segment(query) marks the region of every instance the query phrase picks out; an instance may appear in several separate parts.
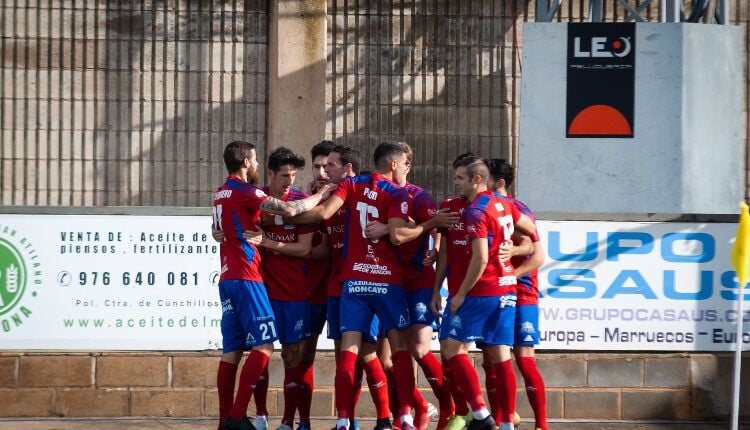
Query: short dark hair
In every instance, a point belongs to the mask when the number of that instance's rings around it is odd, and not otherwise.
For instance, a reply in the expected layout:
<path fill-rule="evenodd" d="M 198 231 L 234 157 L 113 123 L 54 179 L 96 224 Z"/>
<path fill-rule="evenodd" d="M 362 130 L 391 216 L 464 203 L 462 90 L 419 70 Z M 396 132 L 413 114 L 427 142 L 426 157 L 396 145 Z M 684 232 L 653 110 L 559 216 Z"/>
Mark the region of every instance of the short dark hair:
<path fill-rule="evenodd" d="M 328 156 L 333 149 L 337 145 L 333 142 L 328 140 L 324 140 L 319 143 L 315 145 L 311 148 L 311 159 L 313 160 L 319 156 Z"/>
<path fill-rule="evenodd" d="M 268 160 L 268 167 L 271 171 L 276 172 L 280 171 L 281 167 L 284 166 L 289 165 L 297 169 L 299 169 L 305 166 L 305 159 L 297 155 L 288 148 L 284 147 L 279 147 L 270 154 Z"/>
<path fill-rule="evenodd" d="M 359 173 L 361 159 L 359 151 L 358 151 L 352 147 L 345 145 L 336 145 L 330 152 L 335 152 L 339 155 L 342 165 L 351 164 L 353 170 L 355 174 Z"/>
<path fill-rule="evenodd" d="M 376 168 L 384 167 L 384 163 L 389 163 L 406 152 L 405 148 L 401 142 L 393 141 L 384 141 L 377 146 L 373 155 L 373 160 Z"/>
<path fill-rule="evenodd" d="M 233 141 L 226 146 L 223 155 L 225 165 L 229 173 L 233 173 L 239 171 L 245 159 L 249 158 L 251 155 L 251 151 L 255 149 L 255 147 L 252 143 L 241 141 Z"/>
<path fill-rule="evenodd" d="M 489 176 L 489 170 L 487 166 L 482 159 L 477 156 L 473 155 L 474 156 L 465 156 L 462 158 L 457 159 L 454 163 L 454 169 L 457 169 L 459 167 L 466 167 L 467 173 L 470 178 L 479 175 L 483 182 L 486 182 Z"/>
<path fill-rule="evenodd" d="M 404 142 L 400 142 L 404 149 L 404 153 L 406 154 L 407 160 L 410 163 L 412 163 L 413 159 L 414 152 L 412 148 L 408 143 Z"/>
<path fill-rule="evenodd" d="M 461 154 L 456 157 L 453 163 L 453 168 L 456 169 L 459 165 L 458 163 L 462 160 L 466 158 L 478 158 L 478 156 L 472 152 L 467 152 L 462 154 Z"/>
<path fill-rule="evenodd" d="M 509 188 L 512 184 L 514 179 L 514 167 L 505 159 L 500 159 L 494 158 L 492 159 L 485 159 L 484 162 L 488 166 L 490 177 L 495 181 L 502 179 L 505 181 L 505 186 Z"/>

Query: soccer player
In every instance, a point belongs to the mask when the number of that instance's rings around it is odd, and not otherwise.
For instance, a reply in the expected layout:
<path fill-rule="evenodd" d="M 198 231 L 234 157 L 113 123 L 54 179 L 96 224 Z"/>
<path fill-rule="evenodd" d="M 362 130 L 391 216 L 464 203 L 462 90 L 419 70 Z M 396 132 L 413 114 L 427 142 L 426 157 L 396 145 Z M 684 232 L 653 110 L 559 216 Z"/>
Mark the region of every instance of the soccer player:
<path fill-rule="evenodd" d="M 547 430 L 545 384 L 542 376 L 536 364 L 534 346 L 539 343 L 539 327 L 538 286 L 537 269 L 544 263 L 544 252 L 537 233 L 530 237 L 522 235 L 513 234 L 514 256 L 511 260 L 518 281 L 515 323 L 515 334 L 513 350 L 518 368 L 524 379 L 527 395 L 535 416 L 535 429 L 540 430 Z M 509 194 L 507 190 L 513 183 L 515 169 L 504 159 L 485 160 L 489 168 L 491 183 L 490 187 L 507 198 L 523 214 L 535 222 L 535 215 L 526 205 Z M 521 243 L 531 246 L 530 251 L 520 247 Z"/>
<path fill-rule="evenodd" d="M 276 324 L 285 374 L 283 391 L 284 395 L 284 410 L 281 423 L 277 430 L 291 430 L 297 408 L 303 394 L 303 380 L 307 367 L 302 364 L 300 344 L 310 334 L 309 307 L 310 286 L 307 276 L 308 257 L 312 249 L 312 240 L 316 226 L 285 224 L 281 216 L 264 216 L 262 225 L 264 236 L 260 245 L 262 252 L 261 266 Z M 287 148 L 279 147 L 269 155 L 267 166 L 268 186 L 263 188 L 264 192 L 281 201 L 294 201 L 304 199 L 307 195 L 293 187 L 298 169 L 304 168 L 305 160 Z M 309 429 L 309 418 L 301 423 L 301 427 Z"/>
<path fill-rule="evenodd" d="M 439 317 L 442 304 L 441 290 L 443 282 L 447 278 L 449 289 L 457 291 L 466 273 L 467 264 L 471 257 L 471 246 L 466 229 L 465 210 L 471 202 L 461 194 L 446 198 L 439 207 L 459 214 L 459 220 L 446 228 L 440 229 L 440 242 L 432 300 L 430 306 L 434 315 Z M 445 426 L 445 430 L 463 430 L 473 418 L 473 414 L 468 407 L 466 399 L 452 376 L 453 372 L 445 355 L 441 353 L 444 379 L 446 385 L 450 389 L 455 407 L 455 415 L 451 416 Z M 447 337 L 447 332 L 442 329 L 439 333 L 441 345 L 441 350 L 445 351 L 442 345 Z M 466 157 L 477 157 L 472 153 L 466 153 L 459 156 L 454 162 L 455 167 L 459 160 Z M 440 424 L 437 430 L 442 430 Z"/>
<path fill-rule="evenodd" d="M 401 404 L 399 412 L 402 430 L 414 429 L 411 413 L 413 391 L 415 383 L 406 333 L 409 322 L 405 293 L 402 287 L 402 276 L 395 246 L 416 238 L 426 231 L 452 223 L 456 217 L 446 211 L 438 213 L 435 217 L 420 225 L 408 225 L 409 202 L 407 193 L 396 184 L 408 170 L 404 148 L 397 142 L 382 142 L 374 152 L 375 173 L 344 179 L 330 198 L 307 214 L 299 217 L 299 222 L 307 223 L 329 218 L 345 204 L 348 211 L 340 279 L 344 280 L 340 308 L 342 339 L 341 352 L 337 363 L 336 384 L 337 430 L 349 430 L 349 416 L 355 364 L 362 340 L 362 335 L 370 331 L 373 316 L 377 316 L 387 334 L 393 351 L 393 365 L 397 380 L 398 397 Z M 389 240 L 369 240 L 365 234 L 366 227 L 373 219 L 389 225 Z"/>
<path fill-rule="evenodd" d="M 410 352 L 423 371 L 440 405 L 440 418 L 437 428 L 442 429 L 447 423 L 448 418 L 454 414 L 455 410 L 449 389 L 443 386 L 443 372 L 440 362 L 430 349 L 435 317 L 429 310 L 435 274 L 432 263 L 434 250 L 430 248 L 430 232 L 425 232 L 416 239 L 402 244 L 398 247 L 399 259 L 404 275 L 404 288 L 407 294 L 408 306 L 410 315 L 409 342 Z M 408 182 L 405 175 L 398 184 L 408 192 L 410 204 L 409 219 L 417 224 L 427 221 L 437 213 L 437 207 L 433 197 L 419 186 Z M 417 388 L 414 392 L 415 418 L 414 422 L 417 429 L 424 430 L 429 423 L 430 408 L 435 409 L 424 398 Z M 387 227 L 376 221 L 368 225 L 366 232 L 369 238 L 379 238 L 387 233 Z M 408 144 L 402 143 L 406 153 L 408 172 L 410 172 L 413 160 L 413 150 Z M 386 354 L 391 355 L 386 340 L 382 348 Z M 436 243 L 435 248 L 440 245 Z"/>
<path fill-rule="evenodd" d="M 387 382 L 383 367 L 376 353 L 376 339 L 378 332 L 378 318 L 373 318 L 370 325 L 369 332 L 363 333 L 359 358 L 355 365 L 350 408 L 348 415 L 353 429 L 358 429 L 355 412 L 361 389 L 362 374 L 365 373 L 370 393 L 376 408 L 377 420 L 375 430 L 390 428 L 389 416 Z M 340 305 L 343 280 L 340 276 L 345 245 L 345 234 L 347 218 L 346 208 L 341 207 L 325 223 L 331 255 L 331 269 L 328 286 L 327 318 L 328 326 L 328 338 L 333 340 L 337 361 L 340 354 L 342 334 L 340 327 Z M 353 178 L 359 173 L 360 159 L 359 152 L 349 146 L 339 145 L 332 149 L 327 160 L 325 170 L 332 183 L 338 184 L 347 178 Z"/>
<path fill-rule="evenodd" d="M 298 404 L 300 419 L 300 430 L 310 430 L 310 416 L 314 387 L 314 363 L 316 355 L 318 339 L 325 323 L 327 313 L 326 308 L 328 281 L 330 274 L 330 251 L 324 224 L 318 224 L 313 236 L 312 243 L 313 248 L 310 256 L 306 263 L 306 276 L 310 292 L 308 299 L 308 306 L 309 334 L 300 344 L 300 354 L 303 377 L 300 396 Z M 331 183 L 330 179 L 325 170 L 329 154 L 335 145 L 332 141 L 323 140 L 311 148 L 313 180 L 310 184 L 310 194 Z"/>
<path fill-rule="evenodd" d="M 222 325 L 223 350 L 217 373 L 217 385 L 219 397 L 220 417 L 219 427 L 244 430 L 253 427 L 246 415 L 246 410 L 259 377 L 266 367 L 273 348 L 273 343 L 277 338 L 276 323 L 260 273 L 258 249 L 243 237 L 244 230 L 254 230 L 261 211 L 276 215 L 293 216 L 304 212 L 317 204 L 328 191 L 328 186 L 309 198 L 290 202 L 285 202 L 269 196 L 256 186 L 258 165 L 254 146 L 246 142 L 235 141 L 226 146 L 223 157 L 229 174 L 225 182 L 215 193 L 213 205 L 213 228 L 224 232 L 224 238 L 220 246 L 221 270 L 219 292 L 222 305 Z M 238 365 L 244 350 L 251 350 L 240 374 L 239 385 L 235 398 L 234 391 Z"/>
<path fill-rule="evenodd" d="M 455 163 L 454 183 L 460 195 L 472 202 L 465 210 L 466 229 L 471 248 L 471 256 L 458 290 L 449 284 L 448 305 L 443 315 L 441 330 L 445 332 L 443 343 L 444 353 L 449 362 L 453 377 L 471 406 L 474 419 L 469 423 L 468 430 L 492 430 L 495 426 L 495 421 L 487 409 L 480 389 L 478 376 L 468 357 L 469 346 L 473 342 L 481 343 L 488 351 L 498 374 L 498 391 L 515 393 L 515 379 L 512 368 L 510 348 L 513 344 L 513 326 L 515 313 L 516 281 L 512 266 L 507 260 L 501 260 L 499 253 L 500 245 L 510 239 L 515 227 L 531 235 L 535 230 L 533 222 L 523 215 L 501 195 L 487 189 L 488 167 L 477 157 L 463 157 Z M 500 430 L 514 429 L 512 421 L 515 408 L 515 395 L 507 397 L 508 405 L 503 404 Z"/>

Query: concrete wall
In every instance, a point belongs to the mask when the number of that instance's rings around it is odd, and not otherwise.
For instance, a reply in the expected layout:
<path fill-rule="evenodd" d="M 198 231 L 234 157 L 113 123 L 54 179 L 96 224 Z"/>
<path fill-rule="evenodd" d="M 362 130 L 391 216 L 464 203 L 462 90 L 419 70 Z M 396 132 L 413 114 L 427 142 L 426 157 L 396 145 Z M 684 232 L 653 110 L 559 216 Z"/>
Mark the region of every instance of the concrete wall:
<path fill-rule="evenodd" d="M 737 213 L 737 203 L 744 195 L 745 99 L 743 95 L 745 79 L 744 29 L 734 26 L 674 23 L 640 23 L 635 26 L 634 138 L 565 138 L 566 104 L 568 76 L 568 25 L 564 23 L 530 23 L 525 26 L 526 36 L 524 58 L 527 68 L 523 83 L 520 156 L 518 184 L 519 195 L 535 210 L 577 213 Z"/>
<path fill-rule="evenodd" d="M 215 416 L 218 410 L 215 376 L 219 353 L 98 353 L 82 354 L 0 353 L 0 395 L 4 399 L 0 416 L 54 416 L 77 417 L 112 416 Z M 547 386 L 547 410 L 550 419 L 653 420 L 727 420 L 731 405 L 732 357 L 728 354 L 561 354 L 543 353 L 537 358 Z M 332 353 L 319 353 L 315 369 L 316 386 L 312 414 L 321 417 L 334 416 L 333 384 L 335 369 Z M 275 353 L 270 362 L 270 386 L 268 404 L 270 415 L 281 415 L 283 407 L 283 371 L 280 356 Z M 522 377 L 518 374 L 518 412 L 527 419 L 533 416 L 525 395 Z M 366 388 L 359 403 L 359 415 L 373 418 L 375 411 Z M 750 391 L 742 391 L 741 418 L 750 419 Z M 743 386 L 750 384 L 750 357 L 744 359 Z M 420 373 L 419 384 L 426 397 L 435 402 L 428 384 Z M 474 356 L 475 367 L 481 368 L 481 356 Z M 253 414 L 254 406 L 252 402 L 248 413 Z"/>

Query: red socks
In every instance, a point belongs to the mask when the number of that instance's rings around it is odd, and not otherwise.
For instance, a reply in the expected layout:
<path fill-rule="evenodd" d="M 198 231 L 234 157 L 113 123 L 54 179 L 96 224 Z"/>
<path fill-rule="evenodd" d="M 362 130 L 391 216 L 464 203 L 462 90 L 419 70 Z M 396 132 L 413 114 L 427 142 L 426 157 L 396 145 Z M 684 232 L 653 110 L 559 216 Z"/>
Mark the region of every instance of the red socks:
<path fill-rule="evenodd" d="M 525 381 L 527 396 L 535 415 L 536 427 L 547 430 L 545 386 L 541 373 L 539 371 L 534 357 L 521 357 L 517 359 L 517 364 L 522 375 Z"/>
<path fill-rule="evenodd" d="M 362 387 L 363 367 L 360 360 L 358 359 L 355 364 L 354 375 L 352 390 L 352 400 L 350 409 L 348 417 L 352 420 L 356 417 L 356 410 L 361 393 Z"/>
<path fill-rule="evenodd" d="M 254 400 L 256 407 L 256 414 L 261 415 L 268 416 L 269 414 L 267 407 L 267 395 L 269 384 L 269 379 L 268 366 L 266 366 L 256 384 L 254 392 Z"/>
<path fill-rule="evenodd" d="M 312 362 L 310 363 L 304 363 L 300 365 L 303 367 L 302 386 L 302 391 L 300 395 L 298 408 L 299 407 L 300 422 L 308 424 L 310 423 L 310 415 L 314 385 L 314 366 Z"/>
<path fill-rule="evenodd" d="M 487 394 L 487 399 L 490 407 L 490 411 L 497 424 L 498 423 L 502 422 L 499 412 L 498 402 L 499 400 L 497 390 L 497 375 L 494 366 L 489 361 L 485 362 L 484 361 L 482 366 L 485 372 L 485 386 Z"/>
<path fill-rule="evenodd" d="M 340 351 L 335 378 L 335 390 L 336 406 L 338 418 L 349 418 L 349 414 L 351 410 L 352 396 L 354 381 L 355 365 L 357 361 L 357 355 L 349 351 Z"/>
<path fill-rule="evenodd" d="M 460 388 L 474 412 L 486 407 L 481 392 L 480 384 L 478 376 L 469 358 L 466 354 L 457 354 L 449 360 L 449 363 L 455 382 Z"/>
<path fill-rule="evenodd" d="M 302 392 L 302 378 L 305 371 L 304 365 L 301 364 L 293 368 L 285 369 L 285 375 L 283 393 L 284 391 L 284 411 L 281 423 L 293 426 L 294 417 L 298 406 L 299 405 Z"/>
<path fill-rule="evenodd" d="M 259 378 L 267 366 L 269 360 L 269 356 L 257 350 L 250 351 L 250 353 L 243 366 L 240 376 L 238 391 L 232 408 L 229 414 L 234 420 L 238 420 L 245 416 L 249 402 Z"/>
<path fill-rule="evenodd" d="M 396 385 L 396 389 L 399 401 L 399 416 L 403 415 L 410 414 L 413 403 L 413 393 L 415 386 L 414 370 L 412 366 L 412 359 L 411 354 L 407 351 L 399 351 L 394 353 L 392 357 L 393 365 L 393 369 Z"/>
<path fill-rule="evenodd" d="M 463 416 L 467 415 L 469 412 L 468 403 L 465 397 L 459 388 L 453 376 L 453 372 L 448 360 L 442 360 L 443 367 L 444 383 L 449 389 L 455 408 L 455 414 Z"/>
<path fill-rule="evenodd" d="M 233 405 L 234 392 L 236 376 L 238 365 L 223 361 L 220 361 L 217 373 L 217 385 L 219 400 L 219 428 L 223 428 L 225 419 Z"/>
<path fill-rule="evenodd" d="M 516 404 L 516 390 L 517 386 L 512 361 L 511 359 L 495 364 L 494 368 L 496 375 L 496 383 L 497 411 L 499 418 L 499 422 L 512 422 Z"/>
<path fill-rule="evenodd" d="M 377 358 L 363 364 L 364 370 L 367 377 L 367 381 L 371 396 L 375 405 L 378 419 L 390 418 L 388 391 L 388 382 L 380 360 Z"/>
<path fill-rule="evenodd" d="M 417 362 L 421 368 L 435 395 L 438 400 L 441 414 L 445 414 L 447 416 L 451 416 L 456 412 L 450 392 L 444 383 L 444 375 L 440 362 L 431 350 L 420 359 L 417 359 Z"/>

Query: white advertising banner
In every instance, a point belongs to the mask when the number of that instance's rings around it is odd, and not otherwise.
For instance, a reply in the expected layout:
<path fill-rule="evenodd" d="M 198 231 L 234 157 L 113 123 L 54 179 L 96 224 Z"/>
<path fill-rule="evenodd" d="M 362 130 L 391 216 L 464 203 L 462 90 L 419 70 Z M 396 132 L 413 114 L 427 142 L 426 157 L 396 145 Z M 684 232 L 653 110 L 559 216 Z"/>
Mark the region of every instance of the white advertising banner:
<path fill-rule="evenodd" d="M 0 349 L 131 350 L 193 350 L 214 349 L 220 346 L 221 307 L 218 295 L 219 246 L 210 236 L 211 217 L 192 216 L 0 215 Z"/>
<path fill-rule="evenodd" d="M 701 223 L 572 222 L 539 221 L 538 225 L 546 252 L 546 260 L 539 274 L 539 285 L 543 297 L 540 301 L 540 349 L 602 350 L 717 351 L 732 351 L 736 338 L 738 283 L 729 258 L 737 224 Z M 745 312 L 743 342 L 750 343 L 750 312 Z"/>
<path fill-rule="evenodd" d="M 220 322 L 221 312 L 217 288 L 219 263 L 218 246 L 210 236 L 210 216 L 21 215 L 0 215 L 0 349 L 117 350 L 200 350 L 221 348 Z M 539 275 L 541 349 L 561 350 L 730 351 L 735 340 L 737 282 L 728 260 L 736 224 L 538 221 L 547 259 Z M 743 341 L 750 344 L 750 324 L 746 324 Z M 331 343 L 323 339 L 319 347 L 331 349 Z M 750 311 L 745 313 L 745 322 L 750 321 Z"/>

